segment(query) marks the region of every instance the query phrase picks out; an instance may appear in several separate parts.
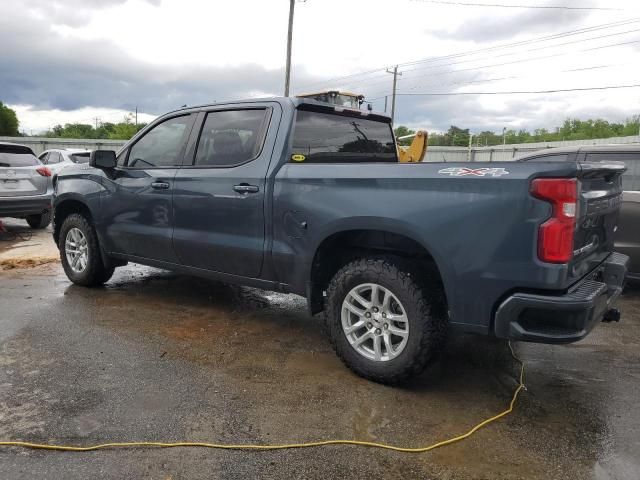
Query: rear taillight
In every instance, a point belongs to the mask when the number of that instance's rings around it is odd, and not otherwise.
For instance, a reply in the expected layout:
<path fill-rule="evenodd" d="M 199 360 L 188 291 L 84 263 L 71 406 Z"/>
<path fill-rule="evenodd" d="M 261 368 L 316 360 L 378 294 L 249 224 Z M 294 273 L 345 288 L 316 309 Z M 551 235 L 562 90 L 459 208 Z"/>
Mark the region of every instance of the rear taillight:
<path fill-rule="evenodd" d="M 538 239 L 538 256 L 541 261 L 552 263 L 567 263 L 572 259 L 573 253 L 574 235 L 576 224 L 577 196 L 577 180 L 562 178 L 541 178 L 532 180 L 531 187 L 531 194 L 537 198 L 547 201 L 552 204 L 552 217 L 539 226 Z"/>
<path fill-rule="evenodd" d="M 48 167 L 44 166 L 36 168 L 36 171 L 42 176 L 46 177 L 50 177 L 52 176 L 52 172 L 51 171 Z"/>

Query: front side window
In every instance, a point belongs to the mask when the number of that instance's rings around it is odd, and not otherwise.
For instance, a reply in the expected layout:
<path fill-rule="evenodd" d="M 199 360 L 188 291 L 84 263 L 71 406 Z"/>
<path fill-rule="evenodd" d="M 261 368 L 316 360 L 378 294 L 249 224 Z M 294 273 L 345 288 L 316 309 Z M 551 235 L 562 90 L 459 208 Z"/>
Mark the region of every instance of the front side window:
<path fill-rule="evenodd" d="M 267 109 L 253 109 L 249 110 L 235 110 L 208 112 L 200 136 L 196 153 L 195 165 L 202 166 L 222 167 L 237 165 L 248 161 L 256 157 L 261 151 Z"/>
<path fill-rule="evenodd" d="M 119 155 L 118 155 L 116 159 L 117 165 L 119 167 L 123 167 L 125 164 L 127 157 L 128 150 L 124 149 L 126 150 L 121 151 Z"/>
<path fill-rule="evenodd" d="M 365 119 L 311 111 L 297 110 L 292 151 L 291 161 L 309 163 L 344 163 L 367 162 L 397 162 L 397 154 L 393 135 L 390 124 L 382 122 Z"/>
<path fill-rule="evenodd" d="M 189 133 L 192 121 L 190 115 L 187 115 L 167 120 L 155 126 L 142 137 L 131 147 L 128 158 L 127 167 L 134 168 L 172 167 L 181 165 L 181 158 L 182 148 Z"/>

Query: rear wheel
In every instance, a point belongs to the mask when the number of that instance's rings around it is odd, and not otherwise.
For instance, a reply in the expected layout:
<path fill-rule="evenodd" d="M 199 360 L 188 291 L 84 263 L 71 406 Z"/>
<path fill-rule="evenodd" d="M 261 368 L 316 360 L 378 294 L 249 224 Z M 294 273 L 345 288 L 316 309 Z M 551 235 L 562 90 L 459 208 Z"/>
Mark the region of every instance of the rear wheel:
<path fill-rule="evenodd" d="M 390 259 L 363 259 L 349 263 L 339 270 L 331 281 L 327 291 L 325 310 L 327 328 L 336 353 L 349 368 L 362 377 L 385 384 L 395 384 L 403 382 L 423 371 L 425 367 L 434 361 L 445 343 L 447 330 L 447 318 L 441 288 L 427 277 L 420 278 Z"/>
<path fill-rule="evenodd" d="M 114 268 L 105 266 L 102 260 L 97 236 L 94 228 L 82 214 L 71 214 L 64 221 L 61 226 L 58 246 L 63 267 L 67 276 L 73 283 L 84 286 L 96 286 L 101 285 L 110 279 L 114 272 Z"/>
<path fill-rule="evenodd" d="M 34 215 L 30 215 L 25 218 L 27 222 L 32 229 L 43 229 L 47 227 L 51 222 L 51 212 L 46 212 L 46 213 Z"/>

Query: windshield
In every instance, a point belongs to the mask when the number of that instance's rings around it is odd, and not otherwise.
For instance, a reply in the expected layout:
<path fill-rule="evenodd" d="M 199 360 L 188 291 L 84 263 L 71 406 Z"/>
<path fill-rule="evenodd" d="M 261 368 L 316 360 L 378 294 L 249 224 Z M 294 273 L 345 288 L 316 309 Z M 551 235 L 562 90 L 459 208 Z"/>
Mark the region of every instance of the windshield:
<path fill-rule="evenodd" d="M 74 163 L 87 163 L 89 162 L 90 152 L 81 152 L 77 153 L 74 153 L 69 155 L 71 159 Z"/>
<path fill-rule="evenodd" d="M 33 154 L 29 153 L 8 153 L 0 151 L 0 167 L 21 167 L 36 166 L 42 164 Z"/>

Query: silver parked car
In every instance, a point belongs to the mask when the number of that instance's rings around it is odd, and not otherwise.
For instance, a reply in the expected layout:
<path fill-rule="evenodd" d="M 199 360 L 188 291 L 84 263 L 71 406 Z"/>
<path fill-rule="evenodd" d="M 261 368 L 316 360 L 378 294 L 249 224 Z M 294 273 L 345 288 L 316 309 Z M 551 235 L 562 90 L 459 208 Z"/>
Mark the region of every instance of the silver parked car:
<path fill-rule="evenodd" d="M 43 152 L 38 157 L 42 163 L 48 166 L 55 176 L 56 175 L 65 168 L 71 165 L 85 163 L 89 162 L 90 150 L 74 149 L 51 149 Z"/>
<path fill-rule="evenodd" d="M 640 145 L 605 145 L 562 147 L 529 153 L 515 159 L 519 161 L 572 161 L 576 160 L 583 163 L 624 162 L 628 170 L 622 175 L 623 198 L 615 238 L 615 250 L 630 257 L 630 264 L 627 277 L 636 280 L 640 280 Z"/>
<path fill-rule="evenodd" d="M 52 176 L 52 172 L 48 167 L 42 164 L 29 147 L 17 144 L 0 142 L 0 217 L 10 217 L 26 219 L 31 228 L 43 229 L 51 222 Z"/>

